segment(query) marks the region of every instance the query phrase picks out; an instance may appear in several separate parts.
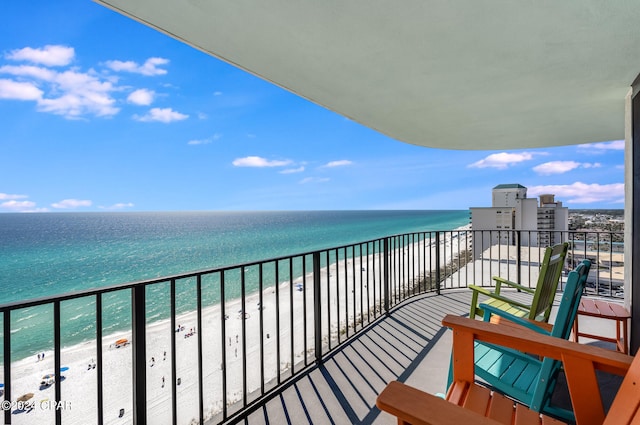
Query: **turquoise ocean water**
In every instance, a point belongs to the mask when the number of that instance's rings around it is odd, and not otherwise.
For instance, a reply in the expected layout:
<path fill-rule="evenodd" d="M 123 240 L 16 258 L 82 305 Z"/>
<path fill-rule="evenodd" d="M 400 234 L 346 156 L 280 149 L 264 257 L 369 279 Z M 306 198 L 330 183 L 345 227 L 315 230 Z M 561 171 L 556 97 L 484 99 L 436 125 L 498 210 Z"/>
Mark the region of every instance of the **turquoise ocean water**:
<path fill-rule="evenodd" d="M 307 252 L 392 235 L 417 231 L 450 230 L 469 223 L 468 210 L 439 211 L 344 211 L 248 212 L 68 213 L 0 214 L 0 304 L 159 277 Z M 51 347 L 51 313 L 48 308 L 39 307 L 17 312 L 12 318 L 12 359 L 22 358 Z M 95 336 L 94 321 L 87 319 L 91 310 L 86 301 L 66 303 L 62 311 L 64 345 L 70 345 Z M 130 319 L 119 313 L 127 309 L 128 298 L 122 295 L 106 300 L 104 332 L 117 331 L 128 325 Z M 167 308 L 159 307 L 151 317 L 160 317 Z M 158 297 L 160 306 L 167 297 Z"/>

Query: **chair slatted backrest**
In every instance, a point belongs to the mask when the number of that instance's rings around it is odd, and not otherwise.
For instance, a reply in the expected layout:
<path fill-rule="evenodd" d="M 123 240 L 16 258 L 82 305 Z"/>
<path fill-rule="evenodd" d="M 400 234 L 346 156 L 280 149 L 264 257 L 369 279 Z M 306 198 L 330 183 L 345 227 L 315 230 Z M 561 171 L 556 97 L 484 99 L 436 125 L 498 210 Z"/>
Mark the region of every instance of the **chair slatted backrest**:
<path fill-rule="evenodd" d="M 591 262 L 585 259 L 578 265 L 574 271 L 570 272 L 570 277 L 567 282 L 550 335 L 567 341 L 571 333 L 573 324 L 575 320 L 582 295 L 586 286 L 586 281 L 590 270 Z M 556 382 L 558 373 L 562 366 L 560 361 L 545 357 L 542 361 L 536 389 L 534 391 L 530 405 L 533 410 L 542 411 L 571 420 L 573 420 L 573 414 L 562 409 L 551 407 L 550 402 L 551 398 Z"/>
<path fill-rule="evenodd" d="M 549 317 L 560 279 L 562 273 L 569 244 L 565 242 L 546 249 L 536 288 L 533 301 L 531 307 L 529 318 L 535 320 L 542 315 L 543 321 L 547 322 Z"/>

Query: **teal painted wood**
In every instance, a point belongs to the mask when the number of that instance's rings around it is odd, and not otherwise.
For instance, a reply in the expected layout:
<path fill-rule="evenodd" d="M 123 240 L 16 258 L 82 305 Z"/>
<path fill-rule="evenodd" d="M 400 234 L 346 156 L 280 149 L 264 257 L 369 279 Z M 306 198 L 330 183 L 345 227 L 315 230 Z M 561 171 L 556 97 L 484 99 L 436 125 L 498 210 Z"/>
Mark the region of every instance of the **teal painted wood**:
<path fill-rule="evenodd" d="M 535 410 L 547 414 L 557 416 L 567 421 L 571 421 L 575 419 L 572 411 L 557 408 L 550 406 L 551 395 L 555 387 L 557 375 L 561 367 L 561 362 L 550 359 L 540 359 L 521 352 L 490 344 L 476 343 L 474 345 L 475 371 L 476 375 L 497 391 L 515 399 Z M 527 320 L 511 315 L 502 310 L 485 304 L 481 305 L 485 312 L 484 320 L 488 321 L 493 314 L 506 318 L 542 333 L 564 339 L 568 339 L 584 289 L 591 264 L 588 260 L 584 260 L 575 270 L 570 272 L 560 303 L 554 324 L 550 333 Z"/>

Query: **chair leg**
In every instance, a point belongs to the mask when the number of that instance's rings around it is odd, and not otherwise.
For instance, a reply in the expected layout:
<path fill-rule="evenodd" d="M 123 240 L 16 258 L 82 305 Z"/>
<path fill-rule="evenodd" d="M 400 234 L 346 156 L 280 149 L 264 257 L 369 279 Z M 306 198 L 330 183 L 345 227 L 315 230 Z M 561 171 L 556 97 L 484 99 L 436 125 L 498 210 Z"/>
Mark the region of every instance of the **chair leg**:
<path fill-rule="evenodd" d="M 473 289 L 472 294 L 470 313 L 469 318 L 474 319 L 479 314 L 482 318 L 482 313 L 479 312 L 477 307 L 478 299 L 478 292 L 474 290 Z"/>

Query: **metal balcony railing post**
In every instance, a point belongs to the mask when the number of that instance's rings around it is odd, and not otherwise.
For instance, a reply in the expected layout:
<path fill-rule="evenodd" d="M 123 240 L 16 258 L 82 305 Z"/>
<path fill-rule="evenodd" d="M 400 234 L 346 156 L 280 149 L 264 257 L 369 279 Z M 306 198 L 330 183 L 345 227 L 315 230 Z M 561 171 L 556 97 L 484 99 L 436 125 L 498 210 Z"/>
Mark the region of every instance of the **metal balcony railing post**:
<path fill-rule="evenodd" d="M 199 417 L 199 423 L 204 423 L 204 405 L 203 396 L 204 392 L 203 385 L 203 358 L 202 354 L 203 350 L 202 337 L 202 275 L 197 275 L 196 288 L 197 318 L 197 326 L 196 331 L 197 335 L 198 355 L 198 387 L 199 401 L 198 405 Z"/>
<path fill-rule="evenodd" d="M 522 284 L 521 266 L 521 231 L 517 229 L 516 234 L 516 241 L 517 251 L 516 258 L 517 278 L 517 282 L 518 284 Z"/>
<path fill-rule="evenodd" d="M 11 313 L 10 309 L 3 312 L 3 357 L 4 363 L 3 367 L 4 371 L 4 401 L 10 401 L 12 396 L 11 391 L 11 321 L 10 317 Z M 11 424 L 12 416 L 11 408 L 7 409 L 4 409 L 4 420 L 5 424 Z"/>
<path fill-rule="evenodd" d="M 145 296 L 146 287 L 143 285 L 137 285 L 132 288 L 131 298 L 132 312 L 132 355 L 133 377 L 133 424 L 146 424 L 147 405 L 146 394 L 146 360 L 145 307 L 146 303 Z"/>
<path fill-rule="evenodd" d="M 55 301 L 53 305 L 54 309 L 53 326 L 54 324 L 54 373 L 55 379 L 54 388 L 54 397 L 56 406 L 60 406 L 61 398 L 61 374 L 60 370 L 61 366 L 60 354 L 61 346 L 61 332 L 60 301 Z M 55 421 L 56 425 L 60 425 L 62 422 L 62 410 L 56 407 L 55 412 Z"/>
<path fill-rule="evenodd" d="M 170 345 L 171 349 L 171 412 L 172 424 L 177 425 L 177 369 L 176 330 L 178 325 L 176 322 L 176 279 L 171 279 L 170 284 L 170 312 L 171 334 L 171 341 Z M 143 359 L 143 366 L 145 363 Z"/>
<path fill-rule="evenodd" d="M 96 336 L 97 346 L 96 350 L 97 368 L 97 407 L 98 411 L 97 422 L 98 425 L 103 425 L 104 421 L 103 415 L 104 407 L 103 384 L 103 353 L 102 349 L 103 331 L 102 304 L 102 293 L 96 294 Z"/>
<path fill-rule="evenodd" d="M 389 253 L 389 238 L 384 238 L 383 245 L 383 278 L 384 302 L 384 306 L 385 314 L 389 314 L 390 305 L 389 270 L 389 260 L 390 262 Z"/>
<path fill-rule="evenodd" d="M 313 253 L 313 270 L 314 292 L 314 322 L 315 344 L 315 357 L 316 363 L 321 363 L 322 359 L 322 325 L 321 321 L 322 317 L 321 310 L 321 276 L 320 253 L 317 251 Z"/>
<path fill-rule="evenodd" d="M 436 275 L 436 291 L 437 295 L 440 295 L 441 272 L 440 249 L 440 232 L 436 232 L 435 237 L 436 235 L 436 242 L 435 261 L 436 267 L 435 265 Z"/>

